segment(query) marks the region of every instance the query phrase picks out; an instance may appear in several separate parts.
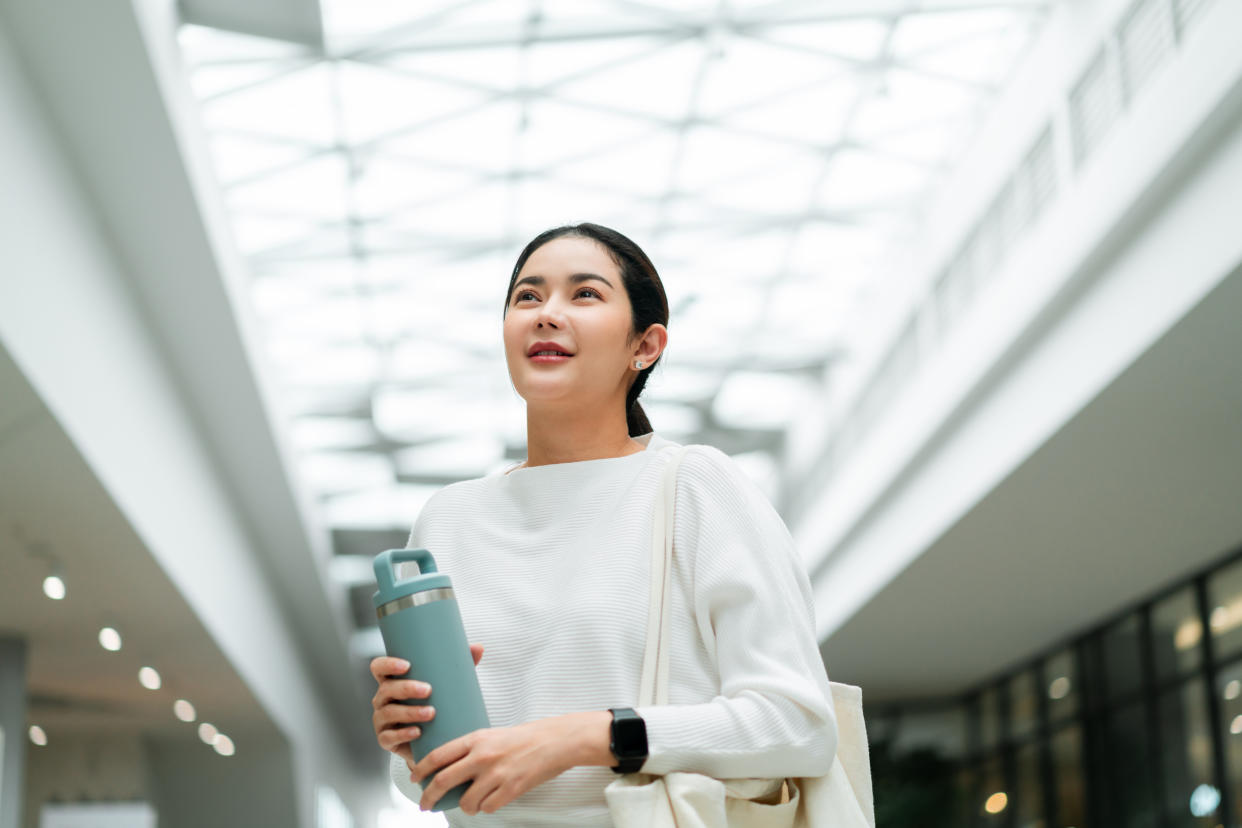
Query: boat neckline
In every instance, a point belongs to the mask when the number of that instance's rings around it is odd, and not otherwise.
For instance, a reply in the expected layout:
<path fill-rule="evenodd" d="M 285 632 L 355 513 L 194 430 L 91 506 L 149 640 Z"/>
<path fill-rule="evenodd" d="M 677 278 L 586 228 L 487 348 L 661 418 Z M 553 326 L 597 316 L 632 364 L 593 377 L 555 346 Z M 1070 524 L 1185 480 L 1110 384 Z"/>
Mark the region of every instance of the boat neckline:
<path fill-rule="evenodd" d="M 542 464 L 538 466 L 523 466 L 519 464 L 504 470 L 498 475 L 502 479 L 511 478 L 514 472 L 531 472 L 541 469 L 573 467 L 582 467 L 586 464 L 625 460 L 632 457 L 638 457 L 648 454 L 651 450 L 653 442 L 665 443 L 666 441 L 657 437 L 654 431 L 633 438 L 645 444 L 643 450 L 623 455 L 574 461 Z"/>

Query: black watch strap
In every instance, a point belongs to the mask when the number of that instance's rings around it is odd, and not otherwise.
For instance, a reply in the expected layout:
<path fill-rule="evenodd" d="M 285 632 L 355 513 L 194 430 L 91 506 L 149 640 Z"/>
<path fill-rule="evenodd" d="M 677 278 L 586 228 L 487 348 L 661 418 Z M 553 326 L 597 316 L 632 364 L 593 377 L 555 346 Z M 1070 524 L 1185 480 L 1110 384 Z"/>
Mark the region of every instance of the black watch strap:
<path fill-rule="evenodd" d="M 612 708 L 613 720 L 611 726 L 611 739 L 610 748 L 618 764 L 611 769 L 618 774 L 634 773 L 640 769 L 648 757 L 647 735 L 644 721 L 633 708 Z"/>

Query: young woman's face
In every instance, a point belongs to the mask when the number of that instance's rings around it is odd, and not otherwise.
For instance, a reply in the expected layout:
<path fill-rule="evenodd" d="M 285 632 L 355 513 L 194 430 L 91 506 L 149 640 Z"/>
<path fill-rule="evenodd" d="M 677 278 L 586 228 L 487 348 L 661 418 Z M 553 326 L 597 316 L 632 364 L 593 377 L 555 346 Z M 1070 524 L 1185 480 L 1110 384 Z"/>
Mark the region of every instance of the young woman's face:
<path fill-rule="evenodd" d="M 529 403 L 561 400 L 589 403 L 619 395 L 623 399 L 633 373 L 631 355 L 636 343 L 632 336 L 631 306 L 618 267 L 604 247 L 592 239 L 568 236 L 556 238 L 536 249 L 526 260 L 509 295 L 503 333 L 508 369 L 516 390 Z M 539 342 L 553 343 L 572 356 L 532 356 Z"/>

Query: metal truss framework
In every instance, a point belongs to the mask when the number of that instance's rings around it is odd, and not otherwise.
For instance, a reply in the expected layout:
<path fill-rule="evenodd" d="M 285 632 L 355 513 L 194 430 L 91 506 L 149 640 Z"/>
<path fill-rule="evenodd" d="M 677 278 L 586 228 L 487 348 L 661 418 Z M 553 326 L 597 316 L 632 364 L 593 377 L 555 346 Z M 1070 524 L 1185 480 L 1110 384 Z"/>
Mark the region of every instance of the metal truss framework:
<path fill-rule="evenodd" d="M 437 487 L 524 457 L 524 415 L 506 376 L 499 343 L 501 292 L 520 246 L 545 227 L 584 219 L 610 224 L 638 241 L 661 269 L 672 306 L 670 347 L 644 398 L 656 429 L 678 441 L 709 442 L 739 457 L 759 478 L 772 480 L 785 421 L 828 380 L 832 363 L 850 351 L 840 333 L 861 292 L 883 286 L 886 262 L 961 152 L 1048 13 L 1053 0 L 999 2 L 868 0 L 656 4 L 631 0 L 463 0 L 364 34 L 332 30 L 351 4 L 325 2 L 325 50 L 186 25 L 180 39 L 240 248 L 247 258 L 273 382 L 282 389 L 305 470 L 335 530 L 408 528 L 421 501 Z"/>

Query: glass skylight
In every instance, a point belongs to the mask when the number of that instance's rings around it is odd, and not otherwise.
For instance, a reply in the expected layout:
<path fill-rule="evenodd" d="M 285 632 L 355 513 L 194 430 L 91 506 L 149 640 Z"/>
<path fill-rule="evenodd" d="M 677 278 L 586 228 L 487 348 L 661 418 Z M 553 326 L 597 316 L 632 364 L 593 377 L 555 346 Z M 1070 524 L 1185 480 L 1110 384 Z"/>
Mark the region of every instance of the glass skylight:
<path fill-rule="evenodd" d="M 284 397 L 300 468 L 332 527 L 408 528 L 425 498 L 443 483 L 484 473 L 526 456 L 524 408 L 508 381 L 500 337 L 503 294 L 514 259 L 528 239 L 551 226 L 586 220 L 613 226 L 642 245 L 661 271 L 673 310 L 668 351 L 643 396 L 656 430 L 681 442 L 709 442 L 740 458 L 771 492 L 784 425 L 824 380 L 829 363 L 850 350 L 840 335 L 861 291 L 886 280 L 884 265 L 962 150 L 1047 14 L 1047 2 L 986 3 L 636 2 L 629 0 L 491 0 L 413 4 L 368 0 L 322 0 L 326 51 L 187 24 L 179 37 L 238 247 L 248 262 L 252 300 L 276 386 Z"/>

